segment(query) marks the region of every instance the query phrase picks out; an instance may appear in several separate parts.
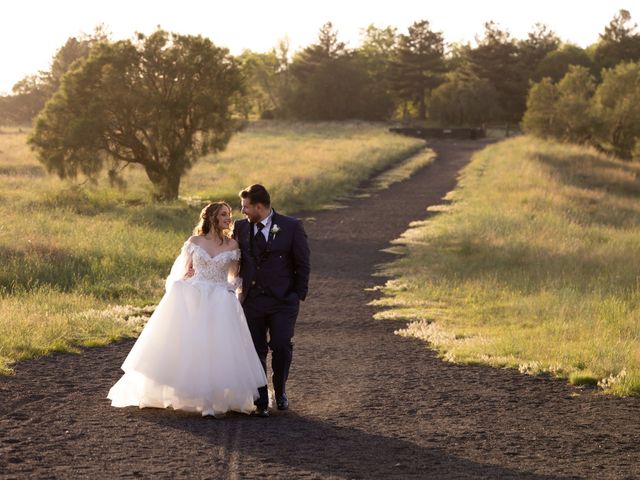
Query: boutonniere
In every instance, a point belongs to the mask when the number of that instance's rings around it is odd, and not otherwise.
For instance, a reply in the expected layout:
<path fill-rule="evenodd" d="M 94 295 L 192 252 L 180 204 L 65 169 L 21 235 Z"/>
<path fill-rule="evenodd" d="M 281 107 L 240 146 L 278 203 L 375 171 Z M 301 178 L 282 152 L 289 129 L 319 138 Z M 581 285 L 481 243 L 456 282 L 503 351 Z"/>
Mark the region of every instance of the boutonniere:
<path fill-rule="evenodd" d="M 276 234 L 280 231 L 280 227 L 276 224 L 273 224 L 271 230 L 272 235 L 273 233 L 273 238 L 275 238 Z"/>

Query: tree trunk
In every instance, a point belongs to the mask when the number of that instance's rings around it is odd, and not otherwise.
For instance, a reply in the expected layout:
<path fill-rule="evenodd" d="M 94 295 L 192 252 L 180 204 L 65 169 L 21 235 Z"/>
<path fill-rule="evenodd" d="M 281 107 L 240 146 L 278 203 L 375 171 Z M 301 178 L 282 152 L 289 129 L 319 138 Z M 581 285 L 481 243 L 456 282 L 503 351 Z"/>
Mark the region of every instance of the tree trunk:
<path fill-rule="evenodd" d="M 161 183 L 155 184 L 156 191 L 154 196 L 157 200 L 166 201 L 172 201 L 177 199 L 178 197 L 181 178 L 179 175 L 172 175 L 168 174 L 163 178 Z"/>
<path fill-rule="evenodd" d="M 423 97 L 419 101 L 419 110 L 418 115 L 419 113 L 419 119 L 423 121 L 426 120 L 426 103 Z"/>
<path fill-rule="evenodd" d="M 176 174 L 169 170 L 160 167 L 156 164 L 152 165 L 148 164 L 144 166 L 148 177 L 153 184 L 154 188 L 153 199 L 161 201 L 169 201 L 176 200 L 178 197 L 181 178 L 181 174 Z"/>

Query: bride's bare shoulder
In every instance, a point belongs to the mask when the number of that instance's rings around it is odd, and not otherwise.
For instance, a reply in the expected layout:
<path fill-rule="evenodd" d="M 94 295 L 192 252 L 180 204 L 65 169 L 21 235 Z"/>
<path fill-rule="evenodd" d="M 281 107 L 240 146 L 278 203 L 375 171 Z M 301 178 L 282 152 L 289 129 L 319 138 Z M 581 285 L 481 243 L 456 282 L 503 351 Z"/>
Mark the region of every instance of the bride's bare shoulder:
<path fill-rule="evenodd" d="M 201 235 L 194 235 L 190 237 L 189 237 L 186 243 L 192 243 L 198 245 L 200 244 L 202 237 Z"/>
<path fill-rule="evenodd" d="M 238 243 L 235 239 L 231 238 L 228 238 L 227 241 L 227 245 L 230 250 L 234 250 L 239 248 L 239 244 Z"/>

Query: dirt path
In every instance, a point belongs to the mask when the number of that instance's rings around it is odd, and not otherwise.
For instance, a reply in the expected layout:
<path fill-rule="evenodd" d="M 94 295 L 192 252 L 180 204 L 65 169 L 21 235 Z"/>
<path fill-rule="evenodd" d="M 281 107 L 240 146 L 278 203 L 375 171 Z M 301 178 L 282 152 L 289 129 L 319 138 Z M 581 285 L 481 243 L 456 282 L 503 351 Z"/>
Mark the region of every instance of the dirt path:
<path fill-rule="evenodd" d="M 393 335 L 402 324 L 372 320 L 374 308 L 366 305 L 376 294 L 366 290 L 382 280 L 371 276 L 375 266 L 391 258 L 380 250 L 403 231 L 411 220 L 425 218 L 425 207 L 437 203 L 455 184 L 456 174 L 480 144 L 476 142 L 436 143 L 439 160 L 410 179 L 369 198 L 348 201 L 348 208 L 318 213 L 306 224 L 311 243 L 313 272 L 309 300 L 304 303 L 298 323 L 292 375 L 288 385 L 292 410 L 263 419 L 233 414 L 223 419 L 206 418 L 165 410 L 112 409 L 104 396 L 120 375 L 119 366 L 133 343 L 129 341 L 84 351 L 82 355 L 57 355 L 18 364 L 14 377 L 0 379 L 0 478 L 102 478 L 125 477 L 164 478 L 517 478 L 640 478 L 640 399 L 622 399 L 584 392 L 559 381 L 477 366 L 461 366 L 441 362 L 422 342 Z"/>

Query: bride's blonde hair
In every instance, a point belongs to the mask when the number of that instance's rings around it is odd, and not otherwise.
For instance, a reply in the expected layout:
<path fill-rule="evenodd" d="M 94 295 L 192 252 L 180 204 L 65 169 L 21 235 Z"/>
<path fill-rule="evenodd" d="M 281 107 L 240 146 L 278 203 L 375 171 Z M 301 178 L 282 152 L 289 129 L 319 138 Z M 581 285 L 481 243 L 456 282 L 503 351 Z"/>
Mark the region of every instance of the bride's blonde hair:
<path fill-rule="evenodd" d="M 199 224 L 194 228 L 193 235 L 207 235 L 212 229 L 214 232 L 216 237 L 220 239 L 221 243 L 224 243 L 224 239 L 231 237 L 231 229 L 222 229 L 217 222 L 217 217 L 223 207 L 227 207 L 231 215 L 232 210 L 230 205 L 223 201 L 219 201 L 210 203 L 201 210 Z M 213 216 L 214 222 L 210 221 Z"/>

